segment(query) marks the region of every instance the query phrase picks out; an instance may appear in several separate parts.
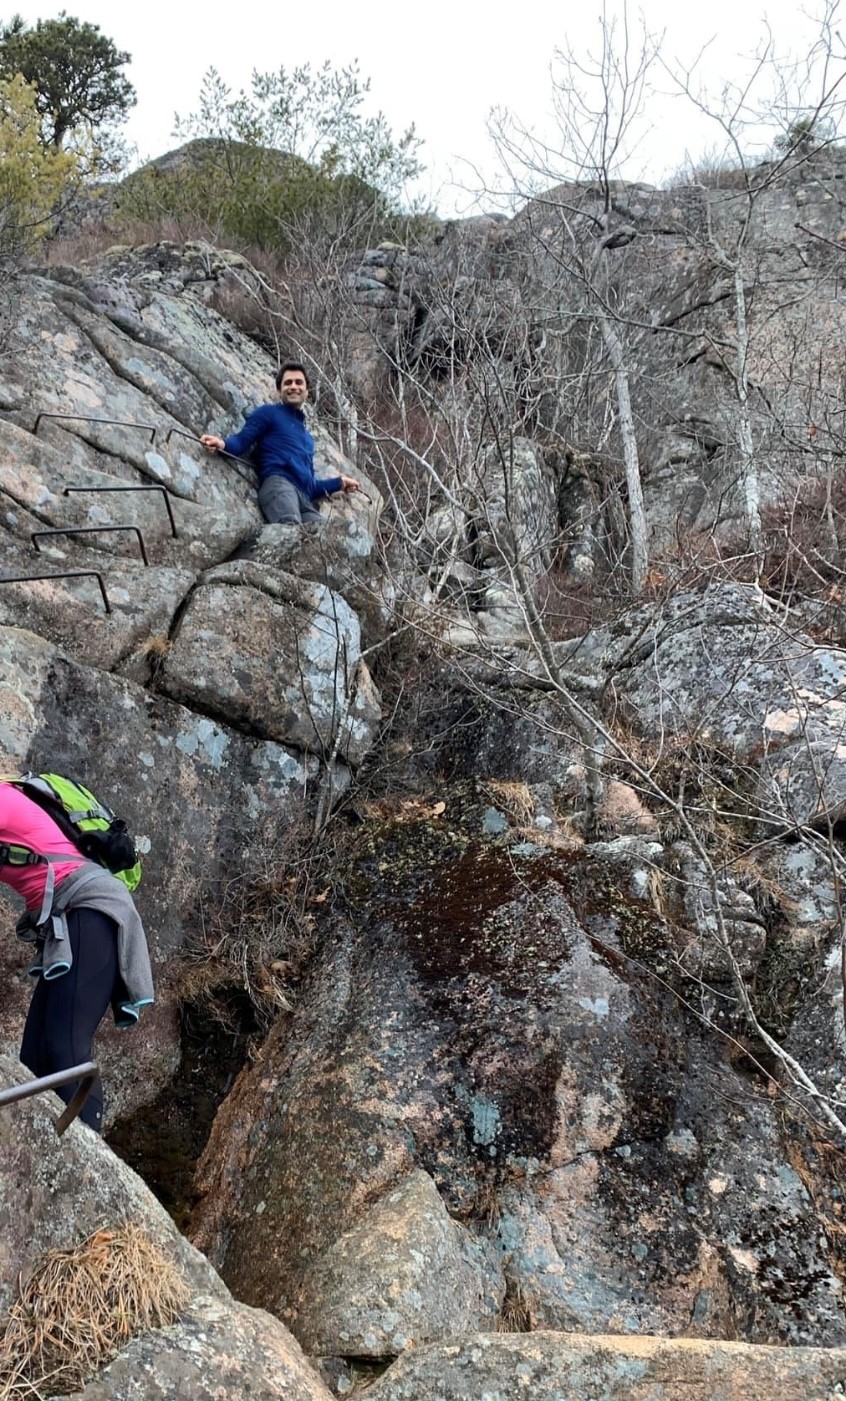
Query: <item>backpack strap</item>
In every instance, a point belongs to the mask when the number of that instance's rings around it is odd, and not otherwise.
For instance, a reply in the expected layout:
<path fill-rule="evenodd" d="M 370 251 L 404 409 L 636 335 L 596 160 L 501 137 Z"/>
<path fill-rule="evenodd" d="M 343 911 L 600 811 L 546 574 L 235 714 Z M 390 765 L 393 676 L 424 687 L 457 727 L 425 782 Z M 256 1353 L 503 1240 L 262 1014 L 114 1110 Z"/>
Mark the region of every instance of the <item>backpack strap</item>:
<path fill-rule="evenodd" d="M 39 864 L 47 858 L 27 847 L 14 843 L 0 844 L 0 867 L 7 865 L 17 867 Z"/>
<path fill-rule="evenodd" d="M 37 803 L 41 797 L 51 806 L 48 810 L 54 821 L 69 823 L 78 837 L 84 834 L 83 822 L 101 820 L 108 824 L 114 820 L 114 813 L 98 800 L 90 791 L 77 781 L 64 778 L 58 775 L 45 775 L 29 772 L 11 781 L 14 786 Z M 75 809 L 71 806 L 72 798 L 86 802 L 88 806 Z"/>
<path fill-rule="evenodd" d="M 54 864 L 80 860 L 80 854 L 38 853 L 27 847 L 16 843 L 0 843 L 0 866 L 22 867 L 43 864 L 47 865 L 44 894 L 36 923 L 39 927 L 45 922 L 51 911 L 55 889 L 55 879 Z"/>

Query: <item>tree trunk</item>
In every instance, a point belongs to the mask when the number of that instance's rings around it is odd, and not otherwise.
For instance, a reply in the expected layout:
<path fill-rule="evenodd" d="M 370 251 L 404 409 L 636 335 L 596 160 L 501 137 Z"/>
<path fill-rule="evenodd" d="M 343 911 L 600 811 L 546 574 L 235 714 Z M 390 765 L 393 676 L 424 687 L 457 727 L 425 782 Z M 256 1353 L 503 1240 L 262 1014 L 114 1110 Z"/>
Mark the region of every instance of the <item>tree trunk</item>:
<path fill-rule="evenodd" d="M 629 504 L 629 517 L 632 546 L 631 581 L 633 593 L 637 595 L 643 590 L 648 568 L 648 530 L 643 496 L 636 436 L 630 398 L 628 373 L 625 366 L 622 344 L 615 328 L 605 315 L 599 315 L 599 323 L 604 345 L 613 369 L 618 407 Z"/>

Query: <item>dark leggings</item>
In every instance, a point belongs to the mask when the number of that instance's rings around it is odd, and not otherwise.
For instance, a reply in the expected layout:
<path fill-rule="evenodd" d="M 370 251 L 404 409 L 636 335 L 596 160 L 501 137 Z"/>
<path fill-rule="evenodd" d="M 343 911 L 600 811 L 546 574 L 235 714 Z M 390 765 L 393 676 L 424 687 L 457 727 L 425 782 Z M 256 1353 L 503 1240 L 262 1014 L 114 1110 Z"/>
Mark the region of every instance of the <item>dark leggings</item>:
<path fill-rule="evenodd" d="M 68 972 L 48 981 L 39 978 L 29 1008 L 20 1053 L 21 1062 L 38 1077 L 55 1073 L 90 1060 L 94 1033 L 110 1003 L 118 972 L 117 951 L 117 925 L 98 910 L 82 908 L 69 911 L 67 920 L 73 964 Z M 98 1132 L 102 1130 L 103 1102 L 102 1084 L 98 1078 L 79 1116 L 87 1124 Z M 67 1103 L 72 1099 L 79 1082 L 60 1087 L 57 1093 Z"/>

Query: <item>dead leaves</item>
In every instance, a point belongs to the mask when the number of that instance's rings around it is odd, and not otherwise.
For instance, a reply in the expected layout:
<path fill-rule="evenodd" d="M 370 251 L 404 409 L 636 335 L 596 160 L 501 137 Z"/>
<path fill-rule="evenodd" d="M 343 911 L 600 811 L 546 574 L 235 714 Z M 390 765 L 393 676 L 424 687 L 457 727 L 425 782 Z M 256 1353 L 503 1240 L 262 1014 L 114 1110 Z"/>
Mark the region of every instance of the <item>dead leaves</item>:
<path fill-rule="evenodd" d="M 401 800 L 376 800 L 363 804 L 362 810 L 366 818 L 373 820 L 389 821 L 396 824 L 408 823 L 439 818 L 445 813 L 447 804 L 443 799 L 432 803 L 430 798 L 414 797 Z"/>

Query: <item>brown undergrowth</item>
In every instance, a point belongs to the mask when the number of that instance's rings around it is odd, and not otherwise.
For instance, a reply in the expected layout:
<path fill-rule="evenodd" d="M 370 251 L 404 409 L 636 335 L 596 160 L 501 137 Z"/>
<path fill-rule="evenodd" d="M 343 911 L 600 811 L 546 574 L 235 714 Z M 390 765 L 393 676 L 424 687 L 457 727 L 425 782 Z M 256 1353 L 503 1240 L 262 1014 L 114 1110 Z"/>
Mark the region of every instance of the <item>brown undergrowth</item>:
<path fill-rule="evenodd" d="M 0 1401 L 20 1401 L 41 1395 L 41 1387 L 61 1396 L 77 1391 L 136 1334 L 175 1323 L 188 1302 L 189 1290 L 177 1268 L 149 1239 L 136 1224 L 128 1223 L 114 1229 L 100 1229 L 75 1248 L 48 1252 L 24 1284 L 8 1316 L 0 1341 Z"/>
<path fill-rule="evenodd" d="M 233 991 L 247 993 L 260 1028 L 266 1030 L 278 1012 L 291 1010 L 294 988 L 314 949 L 316 914 L 329 897 L 329 888 L 320 878 L 327 865 L 325 852 L 316 842 L 305 818 L 289 827 L 275 840 L 257 840 L 243 858 L 203 884 L 192 920 L 178 987 L 181 1000 L 198 1003 L 226 1026 Z"/>

